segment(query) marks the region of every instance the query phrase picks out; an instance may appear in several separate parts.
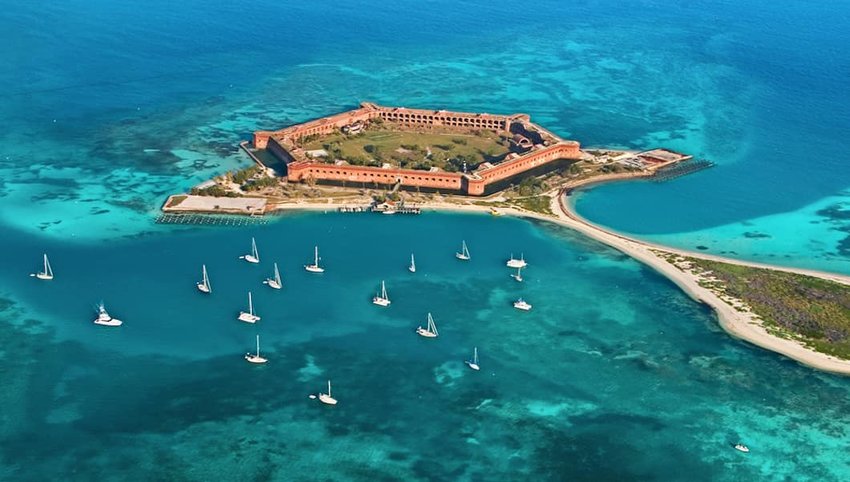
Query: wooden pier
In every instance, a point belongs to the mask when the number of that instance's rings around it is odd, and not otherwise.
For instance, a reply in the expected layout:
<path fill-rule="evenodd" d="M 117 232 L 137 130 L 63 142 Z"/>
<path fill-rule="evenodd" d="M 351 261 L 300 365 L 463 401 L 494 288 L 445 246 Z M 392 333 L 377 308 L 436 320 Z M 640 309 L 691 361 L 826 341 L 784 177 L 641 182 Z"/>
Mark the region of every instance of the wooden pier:
<path fill-rule="evenodd" d="M 659 169 L 651 179 L 654 182 L 665 182 L 696 172 L 713 167 L 714 163 L 705 159 L 695 159 L 693 160 L 688 160 L 666 167 Z"/>
<path fill-rule="evenodd" d="M 268 224 L 269 220 L 263 216 L 224 215 L 210 214 L 184 214 L 164 213 L 157 217 L 155 221 L 157 224 L 180 225 L 232 226 L 235 227 L 244 226 L 252 226 Z"/>

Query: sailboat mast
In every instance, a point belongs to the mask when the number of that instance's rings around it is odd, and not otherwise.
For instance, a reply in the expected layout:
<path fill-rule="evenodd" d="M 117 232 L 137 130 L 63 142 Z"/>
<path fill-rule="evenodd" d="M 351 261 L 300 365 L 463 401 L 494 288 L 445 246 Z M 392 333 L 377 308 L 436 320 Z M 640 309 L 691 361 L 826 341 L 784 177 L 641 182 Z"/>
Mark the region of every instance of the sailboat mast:
<path fill-rule="evenodd" d="M 252 316 L 254 314 L 252 300 L 252 295 L 250 291 L 249 292 L 248 296 L 249 306 L 249 312 Z"/>
<path fill-rule="evenodd" d="M 316 245 L 314 248 L 314 265 L 317 266 L 318 266 L 318 248 Z"/>
<path fill-rule="evenodd" d="M 274 263 L 274 273 L 275 281 L 279 284 L 281 284 L 281 281 L 278 267 L 277 263 Z"/>
<path fill-rule="evenodd" d="M 260 356 L 259 339 L 259 335 L 257 335 L 256 338 L 257 356 L 258 357 Z"/>
<path fill-rule="evenodd" d="M 331 382 L 332 381 L 328 380 L 328 396 L 331 397 Z"/>

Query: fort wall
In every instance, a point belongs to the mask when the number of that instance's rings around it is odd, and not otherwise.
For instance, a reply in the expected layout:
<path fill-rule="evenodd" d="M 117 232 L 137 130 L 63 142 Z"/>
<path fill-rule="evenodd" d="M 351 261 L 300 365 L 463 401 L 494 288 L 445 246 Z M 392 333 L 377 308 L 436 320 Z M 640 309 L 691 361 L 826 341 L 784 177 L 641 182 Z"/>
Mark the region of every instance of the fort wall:
<path fill-rule="evenodd" d="M 530 122 L 529 116 L 524 114 L 503 115 L 483 114 L 379 106 L 371 103 L 362 103 L 360 108 L 275 131 L 259 131 L 254 133 L 254 147 L 266 149 L 287 164 L 288 180 L 293 182 L 366 183 L 389 185 L 400 183 L 404 187 L 420 187 L 430 189 L 461 192 L 471 195 L 483 195 L 487 190 L 487 186 L 521 174 L 532 169 L 539 173 L 541 166 L 560 159 L 577 159 L 581 157 L 580 146 L 576 141 L 564 140 Z M 487 166 L 472 173 L 437 172 L 395 168 L 383 168 L 331 164 L 307 159 L 296 141 L 307 136 L 332 134 L 344 128 L 348 129 L 370 120 L 378 118 L 403 128 L 433 128 L 467 130 L 487 129 L 510 134 L 512 125 L 518 124 L 524 129 L 529 129 L 542 134 L 546 144 L 537 144 L 530 151 L 492 166 Z"/>

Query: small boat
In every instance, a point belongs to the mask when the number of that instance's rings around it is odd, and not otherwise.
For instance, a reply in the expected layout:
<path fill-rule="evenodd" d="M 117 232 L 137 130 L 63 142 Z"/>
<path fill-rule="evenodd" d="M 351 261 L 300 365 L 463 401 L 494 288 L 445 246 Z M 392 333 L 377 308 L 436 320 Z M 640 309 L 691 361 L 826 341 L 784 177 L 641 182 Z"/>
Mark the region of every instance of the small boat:
<path fill-rule="evenodd" d="M 42 271 L 35 273 L 29 275 L 35 277 L 40 280 L 52 280 L 54 277 L 53 272 L 46 254 L 43 254 L 43 260 L 44 266 Z"/>
<path fill-rule="evenodd" d="M 202 273 L 203 279 L 196 284 L 198 290 L 204 293 L 211 293 L 211 286 L 208 275 L 205 265 L 202 265 Z"/>
<path fill-rule="evenodd" d="M 391 207 L 392 208 L 386 208 L 388 209 L 382 211 L 382 214 L 385 215 L 392 215 L 397 213 L 397 211 L 396 209 Z"/>
<path fill-rule="evenodd" d="M 93 321 L 96 324 L 106 326 L 120 326 L 124 323 L 121 320 L 111 317 L 107 311 L 106 311 L 104 303 L 100 302 L 97 308 L 98 317 Z"/>
<path fill-rule="evenodd" d="M 472 369 L 476 371 L 480 370 L 477 348 L 478 347 L 474 347 L 474 355 L 472 360 L 466 360 L 465 363 L 468 366 Z"/>
<path fill-rule="evenodd" d="M 518 309 L 525 311 L 528 311 L 532 309 L 532 305 L 528 303 L 521 298 L 518 299 L 518 300 L 513 303 L 513 306 Z"/>
<path fill-rule="evenodd" d="M 498 216 L 502 216 L 503 214 L 502 212 L 498 210 L 494 207 L 491 207 L 490 212 L 491 215 Z"/>
<path fill-rule="evenodd" d="M 312 273 L 323 273 L 325 269 L 319 266 L 319 262 L 318 247 L 316 246 L 314 250 L 314 263 L 310 265 L 305 265 L 305 270 Z"/>
<path fill-rule="evenodd" d="M 253 307 L 252 296 L 251 292 L 249 290 L 248 295 L 248 302 L 249 312 L 240 312 L 237 320 L 249 323 L 255 323 L 261 319 L 259 316 L 255 315 Z"/>
<path fill-rule="evenodd" d="M 376 305 L 383 306 L 385 307 L 391 304 L 391 302 L 388 297 L 384 281 L 382 281 L 381 288 L 381 293 L 373 297 L 372 303 Z"/>
<path fill-rule="evenodd" d="M 256 364 L 265 364 L 268 360 L 260 355 L 259 340 L 259 334 L 256 337 L 256 354 L 248 353 L 244 357 L 248 362 Z"/>
<path fill-rule="evenodd" d="M 427 328 L 422 328 L 421 326 L 417 327 L 416 332 L 418 335 L 428 338 L 434 338 L 438 336 L 438 332 L 436 326 L 432 317 L 431 313 L 428 313 L 427 318 Z"/>
<path fill-rule="evenodd" d="M 252 236 L 252 249 L 251 254 L 241 256 L 240 259 L 244 259 L 246 261 L 250 263 L 256 264 L 260 262 L 260 260 L 255 240 Z"/>
<path fill-rule="evenodd" d="M 411 273 L 415 273 L 416 272 L 416 268 L 414 256 L 415 255 L 411 254 L 410 264 L 408 268 L 408 269 Z"/>
<path fill-rule="evenodd" d="M 509 275 L 513 278 L 518 282 L 522 282 L 523 280 L 521 273 L 522 267 L 518 267 L 516 273 Z"/>
<path fill-rule="evenodd" d="M 514 268 L 524 268 L 527 266 L 527 262 L 524 259 L 524 255 L 521 254 L 521 259 L 515 259 L 511 253 L 510 259 L 506 263 L 507 267 Z"/>
<path fill-rule="evenodd" d="M 280 290 L 282 287 L 282 282 L 279 271 L 278 266 L 275 262 L 274 264 L 274 273 L 272 278 L 267 278 L 263 283 L 274 289 Z"/>
<path fill-rule="evenodd" d="M 328 379 L 328 394 L 319 393 L 318 397 L 319 401 L 325 404 L 331 405 L 335 405 L 339 402 L 336 399 L 332 397 L 331 390 L 331 383 Z"/>
<path fill-rule="evenodd" d="M 456 258 L 462 260 L 466 261 L 471 259 L 471 257 L 467 246 L 464 239 L 462 243 L 462 248 L 461 252 L 456 253 Z"/>
<path fill-rule="evenodd" d="M 738 443 L 733 446 L 735 449 L 741 452 L 748 453 L 750 450 L 746 445 Z"/>

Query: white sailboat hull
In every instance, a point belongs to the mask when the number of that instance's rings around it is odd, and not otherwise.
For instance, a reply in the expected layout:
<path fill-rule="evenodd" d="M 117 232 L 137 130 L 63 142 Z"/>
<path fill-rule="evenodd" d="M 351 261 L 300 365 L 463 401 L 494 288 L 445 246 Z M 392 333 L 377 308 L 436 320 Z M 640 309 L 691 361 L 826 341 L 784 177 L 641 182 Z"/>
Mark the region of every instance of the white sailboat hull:
<path fill-rule="evenodd" d="M 324 269 L 316 265 L 305 265 L 305 270 L 312 273 L 323 273 Z"/>
<path fill-rule="evenodd" d="M 93 321 L 93 323 L 103 326 L 108 326 L 115 327 L 120 326 L 124 323 L 121 320 L 113 318 L 106 319 L 98 318 Z"/>
<path fill-rule="evenodd" d="M 318 397 L 319 401 L 325 404 L 330 405 L 335 405 L 339 402 L 337 400 L 329 395 L 321 393 L 320 393 Z"/>
<path fill-rule="evenodd" d="M 197 283 L 197 288 L 200 292 L 205 293 L 210 293 L 210 290 L 208 286 L 202 282 L 198 282 L 200 283 Z"/>
<path fill-rule="evenodd" d="M 518 282 L 522 282 L 523 280 L 522 276 L 515 274 L 511 274 L 510 276 Z"/>
<path fill-rule="evenodd" d="M 277 290 L 283 289 L 280 283 L 273 279 L 268 279 L 263 282 L 266 284 L 270 287 Z"/>
<path fill-rule="evenodd" d="M 416 267 L 414 266 L 409 266 L 408 269 L 411 273 L 415 273 L 416 271 Z"/>
<path fill-rule="evenodd" d="M 374 297 L 372 301 L 373 304 L 384 307 L 391 305 L 391 301 L 385 298 L 378 297 Z"/>
<path fill-rule="evenodd" d="M 478 364 L 471 361 L 467 361 L 465 362 L 468 367 L 476 371 L 479 371 L 480 369 L 480 368 Z"/>
<path fill-rule="evenodd" d="M 532 309 L 532 305 L 525 303 L 516 302 L 513 304 L 514 308 L 524 311 L 529 311 Z"/>
<path fill-rule="evenodd" d="M 430 338 L 435 338 L 438 336 L 437 334 L 432 332 L 425 329 L 420 326 L 420 327 L 417 328 L 416 333 L 423 337 Z"/>
<path fill-rule="evenodd" d="M 55 277 L 51 274 L 46 273 L 42 272 L 40 272 L 35 274 L 35 277 L 40 280 L 51 280 Z"/>
<path fill-rule="evenodd" d="M 245 355 L 245 360 L 251 363 L 256 364 L 263 364 L 269 361 L 265 358 L 255 354 L 250 354 L 250 353 Z"/>
<path fill-rule="evenodd" d="M 470 256 L 462 253 L 456 253 L 455 255 L 457 259 L 466 261 L 469 260 L 470 260 Z"/>
<path fill-rule="evenodd" d="M 239 258 L 242 259 L 249 263 L 256 264 L 260 262 L 258 258 L 252 255 L 245 255 Z"/>
<path fill-rule="evenodd" d="M 512 259 L 507 261 L 506 266 L 512 268 L 523 268 L 527 267 L 527 263 L 523 260 Z"/>
<path fill-rule="evenodd" d="M 239 315 L 237 320 L 249 323 L 254 323 L 262 319 L 258 316 L 254 315 L 250 313 L 242 312 L 241 311 Z"/>

